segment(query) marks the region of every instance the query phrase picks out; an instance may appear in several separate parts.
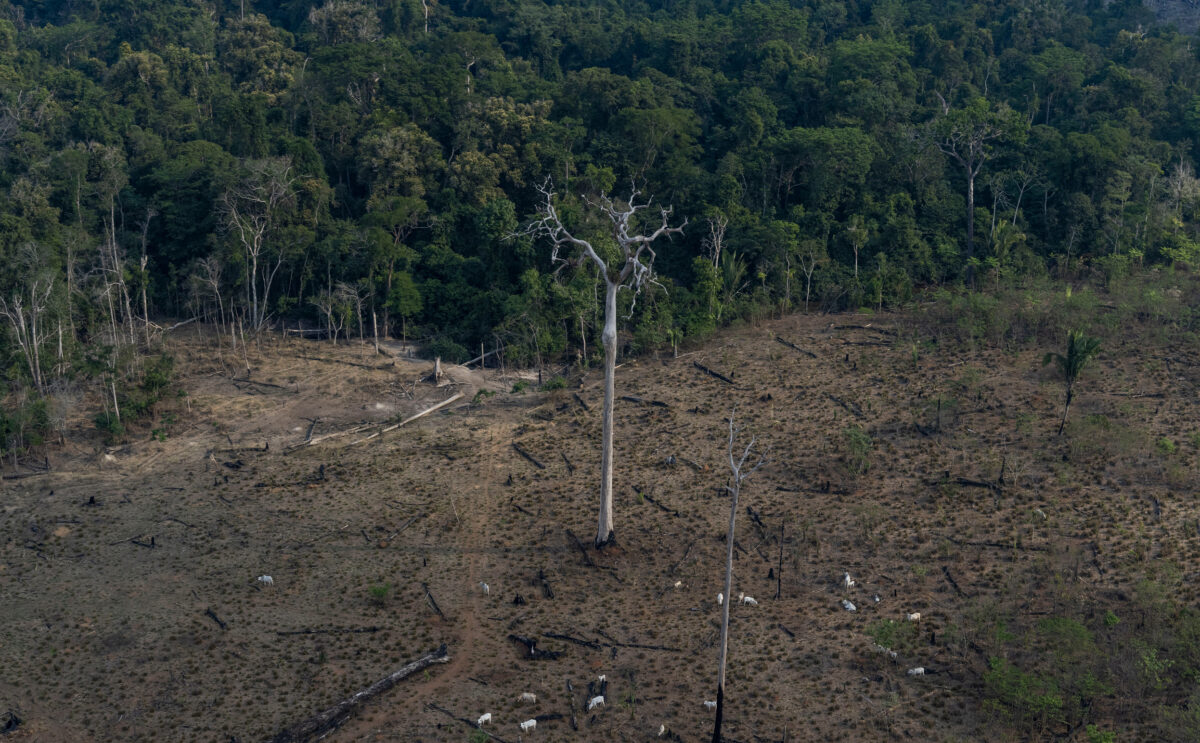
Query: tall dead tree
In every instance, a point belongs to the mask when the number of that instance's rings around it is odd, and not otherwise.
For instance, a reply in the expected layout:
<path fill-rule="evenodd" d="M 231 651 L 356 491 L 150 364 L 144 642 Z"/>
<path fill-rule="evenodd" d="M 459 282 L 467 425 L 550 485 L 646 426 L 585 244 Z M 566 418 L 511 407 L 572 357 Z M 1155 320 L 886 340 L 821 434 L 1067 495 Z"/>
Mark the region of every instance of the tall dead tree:
<path fill-rule="evenodd" d="M 723 717 L 725 676 L 730 618 L 730 606 L 733 602 L 732 593 L 732 576 L 736 518 L 741 486 L 747 478 L 765 464 L 766 460 L 761 457 L 748 471 L 745 466 L 756 441 L 753 437 L 744 449 L 739 459 L 734 460 L 734 445 L 738 430 L 734 426 L 735 411 L 730 414 L 729 423 L 728 456 L 732 474 L 732 482 L 729 488 L 731 499 L 725 575 L 722 608 L 722 618 L 717 687 L 717 704 L 712 743 L 720 743 Z"/>
<path fill-rule="evenodd" d="M 608 219 L 610 232 L 618 250 L 613 257 L 605 259 L 590 241 L 576 236 L 563 224 L 554 202 L 555 191 L 548 178 L 538 189 L 543 198 L 535 219 L 520 234 L 548 239 L 553 243 L 552 261 L 563 266 L 577 267 L 589 261 L 596 266 L 605 283 L 604 329 L 601 337 L 605 352 L 604 399 L 602 417 L 602 473 L 599 523 L 595 544 L 598 550 L 614 540 L 612 509 L 613 423 L 614 382 L 617 348 L 618 293 L 622 288 L 631 291 L 635 300 L 646 284 L 653 281 L 653 264 L 656 255 L 650 244 L 661 237 L 681 232 L 688 222 L 674 228 L 669 225 L 672 208 L 660 206 L 661 225 L 643 235 L 634 223 L 638 213 L 650 207 L 651 199 L 639 202 L 640 191 L 635 188 L 626 202 L 618 202 L 603 194 L 595 199 L 585 199 L 585 203 Z"/>
<path fill-rule="evenodd" d="M 28 304 L 24 303 L 26 296 L 19 291 L 14 291 L 9 301 L 0 295 L 0 315 L 7 319 L 12 329 L 14 338 L 24 357 L 33 383 L 39 394 L 45 394 L 47 387 L 40 350 L 50 334 L 47 321 L 49 302 L 53 287 L 53 276 L 47 273 L 35 276 L 26 284 Z"/>

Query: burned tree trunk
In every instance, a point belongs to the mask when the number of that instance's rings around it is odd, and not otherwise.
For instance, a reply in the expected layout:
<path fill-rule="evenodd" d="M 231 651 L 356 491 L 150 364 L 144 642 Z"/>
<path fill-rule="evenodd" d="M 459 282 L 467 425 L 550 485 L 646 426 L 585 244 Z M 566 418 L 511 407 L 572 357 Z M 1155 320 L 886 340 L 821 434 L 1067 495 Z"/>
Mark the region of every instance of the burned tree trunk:
<path fill-rule="evenodd" d="M 284 730 L 271 739 L 271 743 L 303 743 L 321 738 L 336 729 L 365 703 L 393 687 L 397 683 L 407 677 L 437 663 L 445 663 L 449 661 L 447 647 L 443 643 L 441 647 L 406 665 L 361 691 L 310 718 Z"/>

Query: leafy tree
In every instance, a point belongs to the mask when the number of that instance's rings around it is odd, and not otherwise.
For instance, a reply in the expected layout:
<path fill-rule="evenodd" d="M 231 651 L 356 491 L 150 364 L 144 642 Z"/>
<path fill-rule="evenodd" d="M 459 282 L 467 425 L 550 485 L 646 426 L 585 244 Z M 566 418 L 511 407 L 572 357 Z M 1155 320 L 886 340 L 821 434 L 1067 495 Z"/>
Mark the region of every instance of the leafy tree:
<path fill-rule="evenodd" d="M 246 292 L 250 326 L 257 330 L 263 328 L 268 315 L 270 290 L 287 254 L 286 246 L 277 243 L 275 234 L 288 210 L 295 205 L 295 180 L 289 157 L 244 161 L 238 180 L 221 195 L 221 206 L 227 228 L 239 249 L 246 268 Z"/>
<path fill-rule="evenodd" d="M 1080 330 L 1071 330 L 1068 334 L 1066 353 L 1050 352 L 1046 353 L 1043 359 L 1043 366 L 1054 361 L 1065 383 L 1066 393 L 1063 416 L 1058 431 L 1058 436 L 1063 433 L 1074 394 L 1074 389 L 1080 374 L 1092 358 L 1099 352 L 1100 340 L 1086 335 Z"/>
<path fill-rule="evenodd" d="M 953 110 L 943 98 L 941 114 L 930 123 L 928 132 L 933 146 L 962 168 L 966 182 L 966 234 L 967 238 L 966 277 L 969 283 L 972 277 L 972 260 L 975 256 L 975 214 L 976 180 L 984 165 L 991 156 L 994 142 L 1004 137 L 1013 136 L 1019 124 L 1010 109 L 1003 106 L 994 110 L 986 99 L 978 97 L 969 101 L 963 108 Z"/>

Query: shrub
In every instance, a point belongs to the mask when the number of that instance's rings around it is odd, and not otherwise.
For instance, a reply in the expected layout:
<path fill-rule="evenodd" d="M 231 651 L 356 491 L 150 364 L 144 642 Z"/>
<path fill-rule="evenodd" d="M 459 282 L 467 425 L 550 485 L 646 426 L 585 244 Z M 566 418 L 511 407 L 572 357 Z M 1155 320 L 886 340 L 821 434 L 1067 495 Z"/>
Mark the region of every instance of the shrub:
<path fill-rule="evenodd" d="M 857 475 L 865 474 L 870 466 L 870 454 L 873 448 L 873 439 L 858 426 L 847 427 L 842 432 L 842 436 L 847 452 L 847 464 L 851 473 Z"/>
<path fill-rule="evenodd" d="M 392 587 L 390 583 L 384 583 L 370 586 L 368 590 L 369 597 L 372 604 L 378 607 L 383 606 L 390 592 Z"/>
<path fill-rule="evenodd" d="M 425 350 L 425 355 L 430 357 L 439 358 L 450 363 L 461 363 L 472 357 L 465 347 L 447 338 L 437 338 L 428 345 Z"/>

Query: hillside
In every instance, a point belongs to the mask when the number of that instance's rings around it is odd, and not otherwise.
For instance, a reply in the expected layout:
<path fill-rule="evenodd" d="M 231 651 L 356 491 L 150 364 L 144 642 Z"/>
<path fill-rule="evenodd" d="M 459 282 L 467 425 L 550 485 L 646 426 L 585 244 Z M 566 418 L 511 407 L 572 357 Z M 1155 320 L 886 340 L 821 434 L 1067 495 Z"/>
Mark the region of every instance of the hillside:
<path fill-rule="evenodd" d="M 1197 732 L 1197 591 L 1200 374 L 1190 310 L 1200 299 L 1190 280 L 1166 277 L 1164 285 L 1117 294 L 1027 292 L 985 307 L 977 294 L 901 313 L 792 316 L 738 327 L 678 356 L 627 360 L 617 372 L 616 548 L 581 551 L 595 530 L 600 374 L 573 371 L 565 388 L 540 393 L 512 375 L 453 367 L 443 388 L 424 381 L 431 364 L 269 336 L 247 356 L 252 382 L 221 364 L 208 334 L 175 341 L 183 388 L 178 421 L 160 436 L 94 455 L 54 453 L 50 473 L 7 482 L 0 524 L 0 589 L 6 599 L 0 702 L 22 718 L 11 741 L 265 740 L 445 642 L 451 660 L 401 683 L 346 724 L 331 740 L 458 741 L 475 738 L 462 721 L 491 711 L 495 736 L 518 741 L 518 721 L 546 714 L 530 739 L 650 740 L 663 724 L 681 740 L 703 740 L 713 721 L 701 701 L 713 698 L 727 500 L 729 414 L 769 461 L 744 486 L 737 528 L 734 588 L 759 600 L 733 609 L 725 732 L 730 740 L 888 740 L 937 732 L 945 740 L 1085 740 L 1089 723 L 1124 740 L 1194 740 Z M 1102 338 L 1102 353 L 1083 375 L 1065 435 L 1056 436 L 1064 388 L 1042 352 L 1060 348 L 1068 327 L 1085 327 Z M 401 419 L 463 391 L 458 402 L 377 437 L 322 435 Z M 598 674 L 607 676 L 606 705 L 589 714 L 579 710 Z M 561 658 L 531 661 L 512 635 L 532 637 Z M 895 661 L 872 648 L 877 641 L 897 652 Z M 536 705 L 517 704 L 522 692 L 537 693 Z"/>
<path fill-rule="evenodd" d="M 1010 286 L 1030 278 L 1102 275 L 1108 282 L 1145 267 L 1193 269 L 1200 265 L 1200 66 L 1195 38 L 1159 22 L 1143 2 L 841 2 L 837 0 L 693 0 L 605 3 L 592 0 L 243 0 L 237 2 L 0 0 L 0 446 L 0 457 L 39 457 L 60 413 L 77 396 L 107 401 L 91 413 L 112 434 L 145 410 L 145 359 L 156 354 L 158 325 L 191 319 L 249 331 L 304 327 L 317 333 L 405 338 L 448 360 L 466 361 L 481 344 L 505 346 L 510 364 L 570 360 L 599 348 L 601 311 L 590 272 L 562 272 L 547 243 L 525 233 L 550 182 L 565 225 L 580 238 L 603 241 L 606 221 L 587 205 L 604 193 L 620 201 L 636 189 L 689 227 L 656 250 L 658 280 L 632 308 L 630 347 L 644 353 L 699 340 L 734 320 L 815 307 L 827 312 L 900 307 L 931 286 Z"/>

